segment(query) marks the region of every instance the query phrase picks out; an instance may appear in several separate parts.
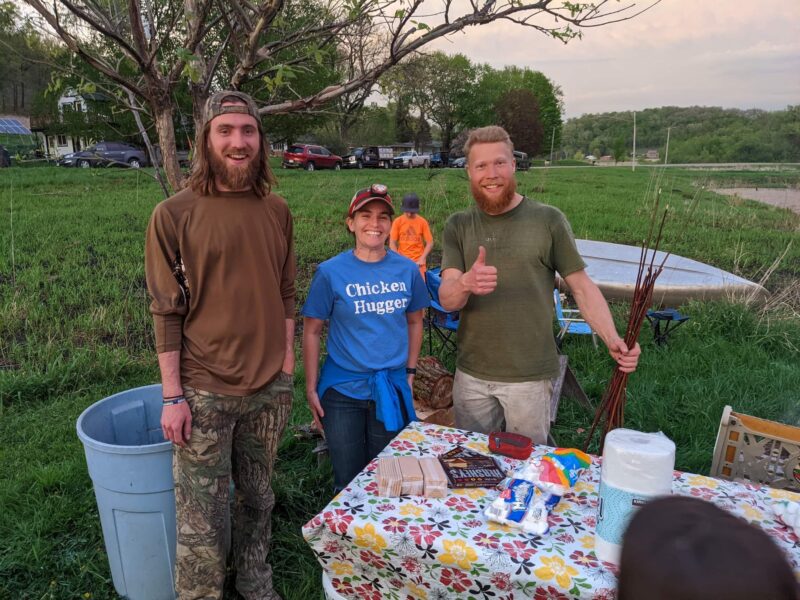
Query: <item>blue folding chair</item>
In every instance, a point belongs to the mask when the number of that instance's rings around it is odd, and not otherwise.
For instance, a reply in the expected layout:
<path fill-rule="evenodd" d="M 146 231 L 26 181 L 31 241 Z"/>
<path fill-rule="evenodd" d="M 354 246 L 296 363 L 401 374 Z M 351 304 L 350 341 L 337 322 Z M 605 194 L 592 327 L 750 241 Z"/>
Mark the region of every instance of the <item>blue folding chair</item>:
<path fill-rule="evenodd" d="M 667 308 L 660 310 L 650 310 L 646 313 L 646 317 L 652 326 L 655 344 L 659 346 L 663 346 L 667 344 L 669 335 L 682 324 L 689 320 L 689 316 L 683 315 L 673 308 Z"/>
<path fill-rule="evenodd" d="M 440 341 L 442 346 L 439 355 L 454 353 L 457 348 L 455 335 L 458 328 L 459 316 L 459 311 L 447 312 L 439 303 L 439 289 L 441 282 L 440 267 L 427 270 L 425 281 L 431 300 L 426 323 L 429 343 L 429 354 L 433 356 L 433 337 L 436 336 Z"/>
<path fill-rule="evenodd" d="M 579 309 L 567 309 L 563 308 L 561 294 L 558 289 L 554 289 L 554 302 L 556 318 L 559 324 L 560 330 L 556 337 L 557 346 L 560 348 L 563 341 L 567 334 L 586 335 L 591 335 L 595 347 L 597 347 L 597 336 L 588 323 L 581 317 Z"/>

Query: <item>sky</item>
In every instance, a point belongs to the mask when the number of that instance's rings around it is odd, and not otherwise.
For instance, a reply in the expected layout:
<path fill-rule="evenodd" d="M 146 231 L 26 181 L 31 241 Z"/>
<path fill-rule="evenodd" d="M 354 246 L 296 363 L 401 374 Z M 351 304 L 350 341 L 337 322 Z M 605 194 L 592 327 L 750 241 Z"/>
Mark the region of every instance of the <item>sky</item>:
<path fill-rule="evenodd" d="M 541 71 L 563 90 L 566 119 L 592 113 L 634 110 L 664 106 L 720 106 L 726 108 L 784 109 L 791 104 L 800 104 L 800 0 L 663 0 L 646 13 L 625 22 L 584 30 L 584 38 L 564 44 L 532 29 L 506 22 L 500 22 L 471 28 L 464 33 L 432 44 L 432 49 L 464 54 L 474 62 L 487 63 L 496 68 L 513 65 Z"/>

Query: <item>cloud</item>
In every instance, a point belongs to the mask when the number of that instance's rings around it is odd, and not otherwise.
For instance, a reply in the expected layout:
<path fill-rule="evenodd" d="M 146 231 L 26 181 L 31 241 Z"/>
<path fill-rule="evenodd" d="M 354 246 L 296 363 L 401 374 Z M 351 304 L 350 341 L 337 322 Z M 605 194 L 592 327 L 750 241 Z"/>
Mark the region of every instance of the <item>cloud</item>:
<path fill-rule="evenodd" d="M 435 47 L 449 53 L 461 52 L 475 62 L 487 63 L 496 68 L 512 65 L 540 70 L 563 89 L 567 117 L 584 113 L 639 109 L 669 105 L 713 105 L 727 107 L 776 109 L 800 102 L 800 4 L 797 0 L 746 2 L 742 0 L 664 0 L 645 13 L 625 22 L 585 30 L 583 38 L 565 45 L 534 30 L 506 22 L 499 22 L 472 28 L 445 41 L 438 41 Z"/>

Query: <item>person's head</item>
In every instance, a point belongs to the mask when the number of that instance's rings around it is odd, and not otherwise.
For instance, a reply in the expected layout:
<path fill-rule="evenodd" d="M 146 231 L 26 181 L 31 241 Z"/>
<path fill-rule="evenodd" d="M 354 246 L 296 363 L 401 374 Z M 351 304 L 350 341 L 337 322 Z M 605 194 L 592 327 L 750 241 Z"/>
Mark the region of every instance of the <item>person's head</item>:
<path fill-rule="evenodd" d="M 385 185 L 374 183 L 370 187 L 358 191 L 353 197 L 349 206 L 346 222 L 347 228 L 354 236 L 356 250 L 374 251 L 383 249 L 391 230 L 391 220 L 394 213 L 392 200 Z"/>
<path fill-rule="evenodd" d="M 671 496 L 649 502 L 636 512 L 623 537 L 617 600 L 703 600 L 723 597 L 727 600 L 798 600 L 798 587 L 787 559 L 764 531 L 706 501 L 691 497 Z"/>
<path fill-rule="evenodd" d="M 417 194 L 412 192 L 404 195 L 401 207 L 402 212 L 409 218 L 414 218 L 419 213 L 420 207 L 420 200 Z"/>
<path fill-rule="evenodd" d="M 222 91 L 209 96 L 204 111 L 204 124 L 197 136 L 192 172 L 188 180 L 192 190 L 201 195 L 213 195 L 222 191 L 241 191 L 251 189 L 260 197 L 267 197 L 276 180 L 269 166 L 269 143 L 263 132 L 256 104 L 249 95 L 235 91 Z"/>
<path fill-rule="evenodd" d="M 473 197 L 480 208 L 489 214 L 500 214 L 508 208 L 515 196 L 516 190 L 515 170 L 516 164 L 513 153 L 513 145 L 507 132 L 500 126 L 488 126 L 472 130 L 464 147 L 466 160 L 465 164 Z"/>

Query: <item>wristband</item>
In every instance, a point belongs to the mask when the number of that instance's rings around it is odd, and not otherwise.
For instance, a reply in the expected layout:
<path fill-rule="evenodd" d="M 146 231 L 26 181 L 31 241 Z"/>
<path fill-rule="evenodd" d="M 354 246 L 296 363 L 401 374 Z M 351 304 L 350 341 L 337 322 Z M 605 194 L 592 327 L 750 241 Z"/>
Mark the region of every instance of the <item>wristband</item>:
<path fill-rule="evenodd" d="M 182 396 L 177 397 L 173 398 L 166 400 L 165 399 L 162 403 L 163 406 L 170 406 L 179 404 L 185 402 L 185 398 Z"/>
<path fill-rule="evenodd" d="M 417 371 L 416 367 L 407 367 L 406 370 L 406 374 L 410 374 L 415 375 Z"/>

